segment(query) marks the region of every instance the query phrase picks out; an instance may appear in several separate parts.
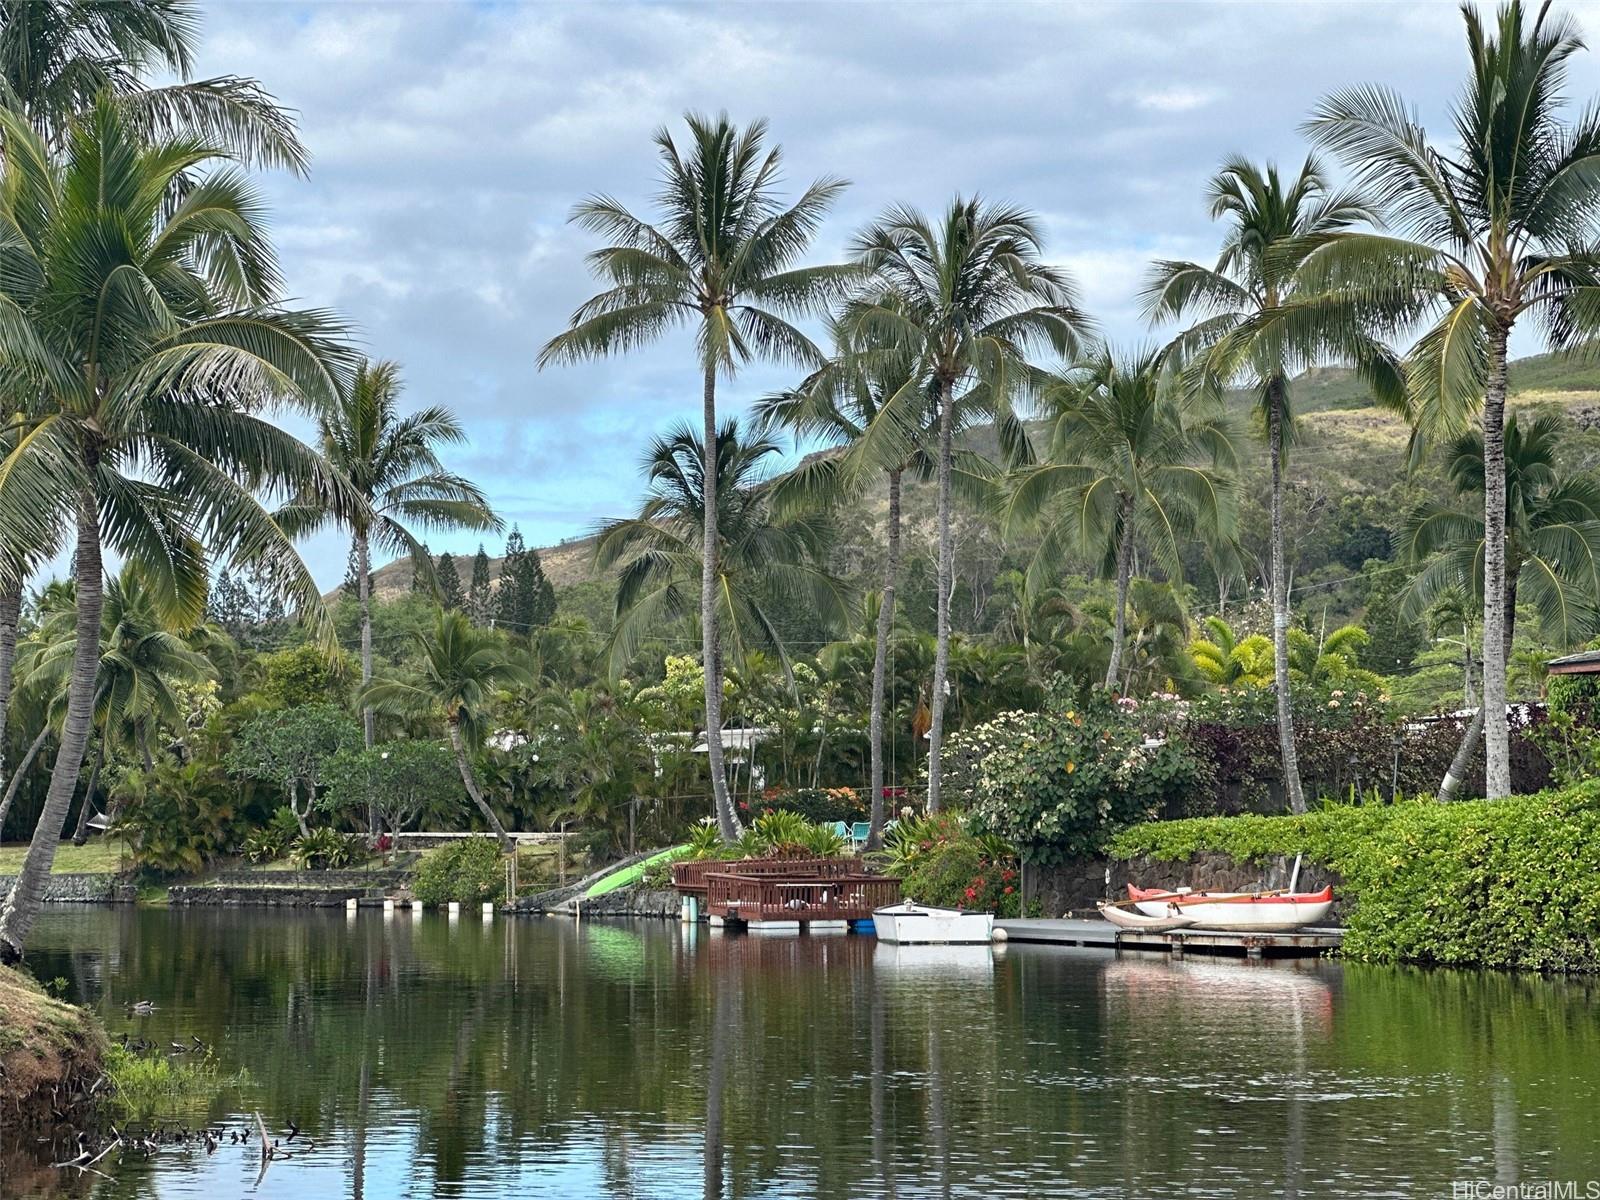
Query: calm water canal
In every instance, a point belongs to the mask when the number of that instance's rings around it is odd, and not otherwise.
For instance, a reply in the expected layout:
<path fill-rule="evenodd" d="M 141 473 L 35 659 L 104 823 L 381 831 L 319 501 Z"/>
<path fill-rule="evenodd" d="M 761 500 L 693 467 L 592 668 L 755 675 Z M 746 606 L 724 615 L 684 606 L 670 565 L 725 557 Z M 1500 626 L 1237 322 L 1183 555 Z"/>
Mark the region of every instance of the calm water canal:
<path fill-rule="evenodd" d="M 406 916 L 90 909 L 52 910 L 39 923 L 32 964 L 42 977 L 60 976 L 111 1025 L 165 1044 L 197 1035 L 250 1081 L 193 1118 L 237 1126 L 256 1107 L 275 1129 L 294 1121 L 312 1144 L 257 1179 L 254 1147 L 169 1147 L 147 1162 L 107 1163 L 112 1179 L 66 1178 L 13 1144 L 0 1153 L 0 1194 L 123 1197 L 573 1197 L 1384 1196 L 1451 1197 L 1453 1181 L 1600 1180 L 1600 997 L 1591 983 L 1327 965 L 1260 966 L 1031 947 L 898 950 L 861 937 L 726 937 L 664 923 L 612 924 Z M 155 1013 L 131 1017 L 125 1004 L 152 999 Z"/>

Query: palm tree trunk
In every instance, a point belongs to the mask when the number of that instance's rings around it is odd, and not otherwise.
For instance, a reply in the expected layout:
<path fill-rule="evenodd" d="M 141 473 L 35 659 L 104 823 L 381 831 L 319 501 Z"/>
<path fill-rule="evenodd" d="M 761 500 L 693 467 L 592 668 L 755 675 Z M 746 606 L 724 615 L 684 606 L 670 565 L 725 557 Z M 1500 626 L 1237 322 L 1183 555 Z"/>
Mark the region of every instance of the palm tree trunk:
<path fill-rule="evenodd" d="M 370 545 L 365 530 L 358 530 L 355 536 L 355 553 L 358 576 L 358 598 L 360 621 L 361 679 L 363 690 L 370 685 L 373 673 L 370 581 Z M 375 744 L 375 721 L 374 712 L 370 705 L 363 705 L 362 714 L 364 746 L 370 750 Z M 369 799 L 368 810 L 368 839 L 375 838 L 377 831 L 377 816 L 376 801 Z"/>
<path fill-rule="evenodd" d="M 0 833 L 3 833 L 5 821 L 23 779 L 32 766 L 35 759 L 42 749 L 52 730 L 47 723 L 40 731 L 28 749 L 6 786 L 3 798 L 0 798 Z"/>
<path fill-rule="evenodd" d="M 1271 573 L 1273 619 L 1274 673 L 1280 749 L 1285 790 L 1293 813 L 1305 813 L 1307 809 L 1300 776 L 1294 736 L 1288 654 L 1289 607 L 1287 569 L 1285 564 L 1282 477 L 1286 383 L 1279 373 L 1268 384 L 1268 420 L 1270 469 Z"/>
<path fill-rule="evenodd" d="M 1119 503 L 1120 543 L 1118 548 L 1115 609 L 1112 648 L 1104 685 L 1107 691 L 1114 689 L 1120 672 L 1126 634 L 1126 612 L 1131 574 L 1134 537 L 1132 522 L 1133 499 L 1125 496 Z"/>
<path fill-rule="evenodd" d="M 87 844 L 90 814 L 94 806 L 93 800 L 106 757 L 109 738 L 110 715 L 108 711 L 96 749 L 93 766 L 85 788 L 77 822 L 72 839 L 74 845 L 81 846 Z"/>
<path fill-rule="evenodd" d="M 1464 780 L 1474 754 L 1485 729 L 1487 704 L 1478 706 L 1464 733 L 1463 738 L 1439 788 L 1438 798 L 1442 803 L 1454 800 Z M 1507 579 L 1504 634 L 1506 645 L 1510 646 L 1514 637 L 1516 598 L 1518 573 L 1514 570 Z M 1466 652 L 1467 688 L 1471 690 L 1471 640 L 1464 637 Z"/>
<path fill-rule="evenodd" d="M 148 727 L 142 719 L 136 727 L 136 737 L 143 767 L 146 774 L 153 772 L 154 767 L 153 758 L 149 744 Z"/>
<path fill-rule="evenodd" d="M 10 965 L 20 961 L 30 929 L 40 909 L 64 822 L 75 793 L 92 722 L 99 653 L 100 626 L 103 603 L 103 584 L 98 505 L 92 491 L 80 495 L 74 569 L 76 590 L 76 640 L 66 711 L 59 747 L 45 803 L 18 878 L 0 915 L 0 964 Z"/>
<path fill-rule="evenodd" d="M 458 718 L 449 718 L 447 722 L 449 737 L 463 783 L 469 795 L 489 826 L 497 837 L 502 853 L 509 853 L 512 848 L 511 840 L 495 814 L 483 796 L 465 749 Z"/>
<path fill-rule="evenodd" d="M 939 530 L 938 590 L 935 657 L 930 708 L 927 813 L 937 813 L 940 808 L 941 771 L 940 757 L 944 723 L 950 637 L 950 608 L 953 567 L 953 543 L 951 513 L 951 488 L 953 468 L 953 383 L 941 379 L 939 403 L 939 451 L 937 515 Z"/>
<path fill-rule="evenodd" d="M 871 698 L 870 731 L 870 806 L 869 833 L 864 849 L 870 851 L 880 849 L 885 818 L 884 711 L 889 644 L 893 626 L 900 542 L 902 472 L 898 468 L 888 473 L 889 506 L 887 524 L 887 551 L 883 585 L 877 622 Z"/>
<path fill-rule="evenodd" d="M 1497 321 L 1491 332 L 1489 371 L 1482 421 L 1485 498 L 1483 689 L 1484 729 L 1486 745 L 1486 798 L 1497 799 L 1510 795 L 1509 735 L 1506 712 L 1508 643 L 1505 617 L 1507 568 L 1506 553 L 1506 489 L 1504 443 L 1504 415 L 1507 384 L 1507 329 Z"/>
<path fill-rule="evenodd" d="M 709 360 L 705 366 L 703 386 L 703 406 L 704 436 L 702 482 L 703 528 L 701 608 L 702 656 L 705 680 L 705 733 L 715 812 L 721 837 L 729 845 L 737 840 L 741 831 L 729 795 L 724 769 L 722 738 L 722 699 L 716 595 L 718 537 L 717 508 L 717 480 L 718 458 L 715 401 L 716 367 Z"/>
<path fill-rule="evenodd" d="M 0 784 L 5 781 L 4 758 L 6 725 L 11 692 L 20 612 L 22 583 L 20 579 L 13 585 L 7 586 L 0 593 Z"/>

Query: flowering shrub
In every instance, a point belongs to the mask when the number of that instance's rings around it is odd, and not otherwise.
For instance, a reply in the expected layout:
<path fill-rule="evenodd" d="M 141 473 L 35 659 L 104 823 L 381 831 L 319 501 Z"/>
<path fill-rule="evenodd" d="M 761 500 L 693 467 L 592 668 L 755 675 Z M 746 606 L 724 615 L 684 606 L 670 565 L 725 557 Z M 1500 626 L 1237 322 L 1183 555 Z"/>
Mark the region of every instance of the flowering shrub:
<path fill-rule="evenodd" d="M 905 896 L 917 902 L 940 907 L 951 907 L 990 912 L 1003 917 L 1021 916 L 1017 856 L 1015 850 L 996 835 L 972 832 L 960 814 L 945 812 L 924 818 L 904 818 L 889 832 L 881 858 L 888 872 L 901 878 Z"/>
<path fill-rule="evenodd" d="M 1098 690 L 1077 701 L 1063 684 L 1053 686 L 1040 713 L 1010 712 L 952 739 L 946 761 L 953 797 L 968 804 L 975 825 L 1015 844 L 1025 862 L 1046 864 L 1098 851 L 1111 833 L 1133 822 L 1154 817 L 1184 793 L 1208 782 L 1167 709 L 1158 706 L 1147 714 Z M 1146 732 L 1153 720 L 1161 723 L 1161 737 Z"/>

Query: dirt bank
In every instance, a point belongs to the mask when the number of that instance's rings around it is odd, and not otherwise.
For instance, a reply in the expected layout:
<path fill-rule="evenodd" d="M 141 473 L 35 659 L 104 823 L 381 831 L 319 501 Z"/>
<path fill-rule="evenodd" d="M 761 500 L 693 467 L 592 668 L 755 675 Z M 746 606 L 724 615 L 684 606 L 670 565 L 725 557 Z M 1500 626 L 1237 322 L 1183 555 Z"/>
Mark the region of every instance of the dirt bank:
<path fill-rule="evenodd" d="M 92 1094 L 101 1078 L 105 1036 L 98 1023 L 87 1011 L 48 997 L 35 981 L 20 972 L 0 967 L 0 1128 L 9 1136 L 20 1132 L 46 1129 L 61 1122 L 82 1123 L 93 1103 Z"/>

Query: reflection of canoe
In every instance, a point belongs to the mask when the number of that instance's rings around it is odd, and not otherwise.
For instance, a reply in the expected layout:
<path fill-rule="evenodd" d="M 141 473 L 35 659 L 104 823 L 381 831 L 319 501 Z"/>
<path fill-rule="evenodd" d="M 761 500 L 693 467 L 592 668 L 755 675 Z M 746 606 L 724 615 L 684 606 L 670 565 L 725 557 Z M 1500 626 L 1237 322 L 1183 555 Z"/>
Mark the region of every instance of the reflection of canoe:
<path fill-rule="evenodd" d="M 877 936 L 880 941 L 892 943 L 988 944 L 993 938 L 993 915 L 956 909 L 930 907 L 907 902 L 874 910 L 874 922 Z"/>
<path fill-rule="evenodd" d="M 1195 923 L 1193 918 L 1180 914 L 1154 916 L 1099 901 L 1097 905 L 1102 917 L 1110 923 L 1121 928 L 1151 932 L 1162 932 L 1191 926 Z"/>
<path fill-rule="evenodd" d="M 1314 924 L 1326 918 L 1334 903 L 1331 886 L 1318 892 L 1269 895 L 1194 892 L 1178 895 L 1153 889 L 1139 889 L 1129 885 L 1129 891 L 1141 912 L 1152 917 L 1187 916 L 1198 929 L 1248 932 L 1288 931 Z"/>

